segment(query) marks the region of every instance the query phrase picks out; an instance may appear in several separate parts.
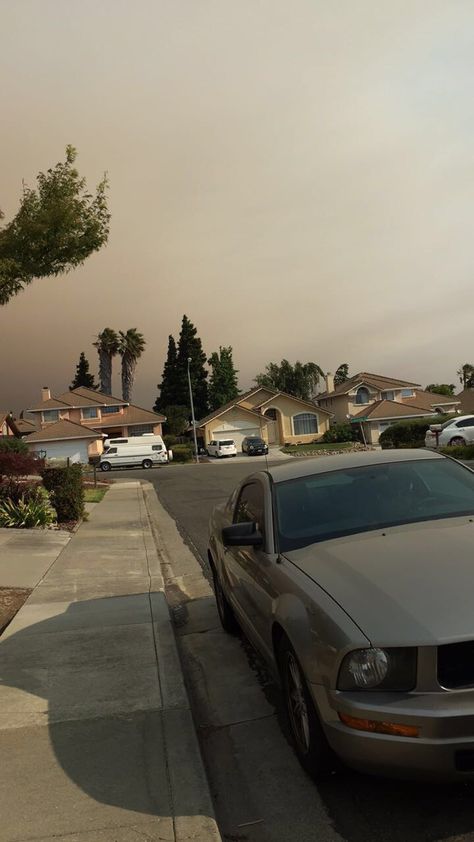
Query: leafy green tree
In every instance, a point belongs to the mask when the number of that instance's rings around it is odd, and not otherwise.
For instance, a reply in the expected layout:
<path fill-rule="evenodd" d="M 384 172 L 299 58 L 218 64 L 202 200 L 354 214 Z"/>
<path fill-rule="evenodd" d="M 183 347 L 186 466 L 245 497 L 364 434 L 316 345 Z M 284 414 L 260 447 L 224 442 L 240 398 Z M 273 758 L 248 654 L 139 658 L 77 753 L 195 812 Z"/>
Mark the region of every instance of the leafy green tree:
<path fill-rule="evenodd" d="M 464 363 L 457 372 L 460 382 L 464 388 L 472 388 L 474 385 L 474 366 L 468 363 Z"/>
<path fill-rule="evenodd" d="M 434 383 L 426 386 L 425 391 L 442 395 L 449 396 L 454 396 L 455 384 L 438 384 Z"/>
<path fill-rule="evenodd" d="M 77 154 L 75 148 L 69 145 L 66 149 L 66 159 L 44 173 L 40 172 L 37 177 L 37 189 L 24 187 L 19 209 L 15 216 L 0 232 L 0 304 L 4 305 L 36 278 L 55 276 L 65 273 L 80 265 L 94 252 L 99 250 L 108 240 L 110 216 L 107 206 L 106 195 L 108 184 L 106 175 L 97 187 L 94 196 L 88 192 L 85 179 L 81 177 L 74 165 Z"/>
<path fill-rule="evenodd" d="M 69 388 L 71 390 L 82 386 L 91 389 L 97 389 L 95 382 L 95 377 L 89 371 L 90 366 L 89 362 L 86 358 L 84 352 L 82 351 L 79 358 L 79 361 L 76 367 L 76 373 L 74 379 Z"/>
<path fill-rule="evenodd" d="M 298 360 L 293 366 L 288 360 L 283 359 L 280 364 L 271 362 L 266 367 L 264 372 L 256 376 L 255 381 L 257 385 L 276 389 L 308 401 L 315 393 L 321 377 L 325 376 L 320 366 L 313 362 L 302 363 Z"/>
<path fill-rule="evenodd" d="M 112 390 L 112 358 L 117 355 L 119 348 L 119 338 L 115 330 L 107 327 L 98 335 L 96 340 L 93 344 L 98 351 L 99 359 L 99 368 L 100 392 L 110 395 Z"/>
<path fill-rule="evenodd" d="M 127 402 L 131 400 L 137 364 L 144 351 L 146 343 L 143 335 L 134 328 L 129 329 L 125 332 L 119 330 L 119 345 L 118 350 L 122 360 L 121 376 L 122 386 L 122 398 Z"/>
<path fill-rule="evenodd" d="M 211 374 L 208 391 L 209 397 L 209 409 L 212 411 L 216 409 L 237 397 L 239 393 L 238 387 L 237 372 L 233 364 L 232 349 L 231 345 L 224 347 L 219 347 L 219 352 L 213 352 L 209 358 L 208 362 L 211 368 Z"/>
<path fill-rule="evenodd" d="M 177 354 L 176 343 L 172 335 L 169 335 L 167 357 L 164 365 L 161 383 L 157 385 L 159 392 L 154 405 L 154 411 L 168 414 L 167 409 L 171 406 L 177 405 L 178 391 Z M 185 405 L 187 406 L 190 400 L 186 400 Z"/>
<path fill-rule="evenodd" d="M 183 316 L 177 351 L 176 382 L 176 397 L 174 404 L 182 406 L 190 406 L 187 372 L 189 359 L 190 372 L 196 421 L 208 413 L 208 395 L 207 372 L 204 366 L 207 360 L 207 356 L 203 350 L 201 340 L 197 335 L 197 329 L 187 317 Z"/>
<path fill-rule="evenodd" d="M 171 435 L 178 436 L 182 435 L 190 424 L 190 411 L 187 406 L 170 405 L 164 408 L 164 414 L 166 417 L 165 428 L 166 434 Z"/>
<path fill-rule="evenodd" d="M 335 373 L 334 378 L 334 385 L 336 386 L 340 385 L 345 382 L 349 379 L 349 363 L 344 363 L 339 365 Z"/>

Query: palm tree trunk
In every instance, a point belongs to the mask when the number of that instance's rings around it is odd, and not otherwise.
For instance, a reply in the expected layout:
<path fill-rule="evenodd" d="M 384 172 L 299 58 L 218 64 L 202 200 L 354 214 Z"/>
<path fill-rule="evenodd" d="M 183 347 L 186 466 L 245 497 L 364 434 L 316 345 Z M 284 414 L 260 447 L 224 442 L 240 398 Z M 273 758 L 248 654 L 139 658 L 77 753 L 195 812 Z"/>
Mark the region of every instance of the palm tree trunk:
<path fill-rule="evenodd" d="M 112 356 L 109 351 L 99 350 L 99 366 L 100 390 L 103 393 L 110 395 L 112 388 Z"/>
<path fill-rule="evenodd" d="M 132 399 L 131 398 L 134 383 L 136 367 L 136 361 L 127 354 L 123 354 L 122 359 L 121 379 L 122 381 L 122 399 L 128 402 Z"/>

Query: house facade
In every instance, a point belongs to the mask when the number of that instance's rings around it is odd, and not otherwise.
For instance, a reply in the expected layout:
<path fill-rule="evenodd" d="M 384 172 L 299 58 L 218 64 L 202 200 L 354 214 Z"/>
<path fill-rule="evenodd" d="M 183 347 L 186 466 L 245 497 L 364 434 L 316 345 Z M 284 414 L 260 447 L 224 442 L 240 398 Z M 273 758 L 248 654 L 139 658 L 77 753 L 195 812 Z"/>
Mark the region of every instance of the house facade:
<path fill-rule="evenodd" d="M 19 437 L 20 434 L 15 422 L 14 418 L 11 412 L 5 411 L 0 410 L 0 437 L 15 436 Z"/>
<path fill-rule="evenodd" d="M 260 436 L 270 445 L 281 445 L 287 443 L 310 443 L 320 438 L 329 427 L 331 413 L 325 409 L 307 401 L 264 387 L 255 387 L 197 422 L 197 433 L 201 443 L 205 447 L 213 440 L 221 440 L 229 438 L 235 441 L 236 447 L 240 448 L 243 438 L 247 436 Z"/>
<path fill-rule="evenodd" d="M 461 403 L 458 397 L 441 395 L 423 390 L 420 385 L 409 381 L 395 379 L 376 374 L 362 372 L 335 387 L 332 375 L 328 374 L 326 378 L 326 391 L 318 395 L 315 400 L 319 406 L 333 413 L 335 423 L 355 423 L 361 425 L 366 441 L 372 444 L 377 444 L 381 433 L 392 424 L 405 419 L 429 417 L 434 415 L 455 413 L 461 409 Z"/>
<path fill-rule="evenodd" d="M 48 387 L 42 387 L 42 399 L 39 404 L 28 410 L 37 420 L 41 431 L 51 430 L 52 426 L 67 422 L 73 424 L 75 428 L 66 428 L 73 436 L 78 426 L 91 433 L 88 449 L 90 457 L 98 455 L 103 451 L 102 440 L 108 437 L 127 437 L 140 436 L 147 433 L 162 435 L 162 424 L 166 420 L 164 416 L 114 397 L 81 386 L 58 396 L 52 396 Z M 55 426 L 53 433 L 62 434 L 64 429 Z M 34 441 L 40 441 L 37 437 Z"/>
<path fill-rule="evenodd" d="M 98 454 L 102 448 L 102 434 L 88 429 L 84 426 L 68 420 L 62 420 L 50 424 L 28 436 L 26 442 L 29 450 L 49 460 L 68 460 L 72 463 L 80 463 L 87 464 L 90 457 Z"/>

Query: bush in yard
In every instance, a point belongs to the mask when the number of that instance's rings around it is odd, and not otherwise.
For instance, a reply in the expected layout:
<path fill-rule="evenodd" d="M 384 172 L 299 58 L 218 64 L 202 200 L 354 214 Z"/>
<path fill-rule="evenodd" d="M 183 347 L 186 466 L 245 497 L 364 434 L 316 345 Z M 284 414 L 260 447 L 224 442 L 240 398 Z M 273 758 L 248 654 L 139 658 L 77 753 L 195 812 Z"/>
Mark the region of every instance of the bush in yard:
<path fill-rule="evenodd" d="M 351 424 L 336 424 L 330 427 L 323 435 L 320 440 L 322 443 L 335 443 L 353 441 L 353 428 Z"/>
<path fill-rule="evenodd" d="M 181 444 L 177 444 L 173 446 L 173 461 L 183 463 L 187 462 L 192 461 L 193 455 L 193 448 L 189 445 Z"/>
<path fill-rule="evenodd" d="M 0 453 L 15 453 L 26 454 L 29 452 L 26 444 L 24 440 L 11 436 L 0 437 Z"/>
<path fill-rule="evenodd" d="M 468 461 L 474 460 L 474 445 L 465 445 L 463 446 L 450 446 L 439 448 L 439 452 L 452 457 L 459 460 Z"/>
<path fill-rule="evenodd" d="M 19 478 L 31 475 L 36 475 L 43 469 L 44 461 L 39 459 L 31 453 L 19 453 L 11 451 L 0 451 L 0 481 L 5 478 L 12 484 Z"/>
<path fill-rule="evenodd" d="M 453 416 L 436 415 L 436 416 L 397 422 L 382 432 L 379 438 L 379 443 L 383 449 L 402 448 L 416 448 L 425 446 L 425 435 L 431 424 L 441 424 Z"/>
<path fill-rule="evenodd" d="M 0 499 L 0 527 L 7 528 L 29 528 L 40 527 L 44 528 L 56 522 L 56 513 L 51 504 L 50 496 L 44 487 L 38 485 L 31 491 L 27 491 L 17 500 L 10 498 Z"/>
<path fill-rule="evenodd" d="M 43 468 L 42 475 L 43 483 L 46 489 L 51 492 L 51 501 L 57 513 L 58 521 L 63 522 L 76 521 L 82 518 L 84 511 L 84 495 L 82 469 L 79 463 L 64 467 Z"/>
<path fill-rule="evenodd" d="M 171 448 L 176 444 L 179 442 L 179 438 L 175 435 L 170 434 L 166 434 L 163 436 L 163 440 L 167 450 Z"/>

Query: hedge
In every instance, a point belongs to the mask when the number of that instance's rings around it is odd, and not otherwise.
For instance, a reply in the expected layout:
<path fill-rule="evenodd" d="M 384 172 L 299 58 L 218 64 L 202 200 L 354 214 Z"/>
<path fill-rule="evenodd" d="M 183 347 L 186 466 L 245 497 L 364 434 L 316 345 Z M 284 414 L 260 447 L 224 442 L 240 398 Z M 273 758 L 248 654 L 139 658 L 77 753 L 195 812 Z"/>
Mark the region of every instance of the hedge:
<path fill-rule="evenodd" d="M 441 424 L 455 416 L 443 415 L 437 415 L 429 417 L 398 422 L 390 426 L 382 432 L 379 438 L 379 443 L 383 449 L 400 448 L 416 448 L 425 446 L 425 435 L 431 424 Z"/>
<path fill-rule="evenodd" d="M 181 463 L 185 463 L 191 461 L 193 457 L 193 448 L 189 445 L 181 444 L 177 444 L 172 447 L 173 457 L 173 461 Z"/>
<path fill-rule="evenodd" d="M 352 424 L 335 424 L 326 431 L 321 438 L 320 441 L 324 443 L 334 443 L 349 442 L 354 439 L 354 433 L 357 434 L 357 431 Z"/>
<path fill-rule="evenodd" d="M 56 511 L 59 523 L 79 520 L 84 515 L 84 495 L 82 469 L 78 463 L 65 467 L 57 467 L 45 468 L 42 472 L 43 483 L 46 489 L 51 492 L 51 501 Z"/>
<path fill-rule="evenodd" d="M 439 448 L 439 452 L 452 457 L 459 460 L 474 460 L 474 445 L 467 445 L 463 446 L 450 446 Z"/>

